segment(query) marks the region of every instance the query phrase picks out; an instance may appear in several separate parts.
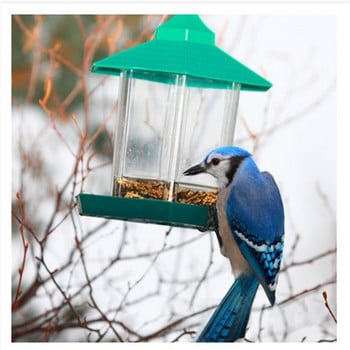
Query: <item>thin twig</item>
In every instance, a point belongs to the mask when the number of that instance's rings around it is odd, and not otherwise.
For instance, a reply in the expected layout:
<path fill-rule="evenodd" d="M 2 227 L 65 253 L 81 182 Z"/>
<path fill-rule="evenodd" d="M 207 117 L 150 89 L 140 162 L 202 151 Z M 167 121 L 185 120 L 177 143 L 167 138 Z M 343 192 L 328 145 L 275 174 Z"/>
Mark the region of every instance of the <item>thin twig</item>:
<path fill-rule="evenodd" d="M 323 291 L 322 294 L 322 296 L 324 300 L 325 306 L 327 309 L 329 313 L 333 319 L 336 324 L 337 322 L 337 320 L 334 314 L 329 305 L 328 300 L 327 292 L 325 291 Z"/>
<path fill-rule="evenodd" d="M 212 234 L 209 234 L 209 244 L 210 242 L 209 256 L 208 263 L 204 271 L 204 272 L 198 282 L 193 293 L 189 303 L 190 307 L 192 307 L 196 296 L 199 291 L 200 288 L 203 284 L 206 279 L 207 281 L 207 279 L 209 272 L 210 269 L 213 264 L 213 253 L 214 251 L 213 238 Z"/>
<path fill-rule="evenodd" d="M 22 261 L 18 270 L 18 273 L 19 277 L 16 290 L 14 299 L 12 303 L 12 312 L 16 311 L 18 307 L 18 301 L 20 297 L 22 294 L 22 283 L 25 266 L 27 257 L 28 247 L 28 243 L 25 238 L 24 233 L 24 227 L 25 217 L 24 206 L 21 197 L 20 193 L 17 193 L 16 197 L 17 197 L 18 206 L 20 213 L 20 226 L 19 228 L 21 240 L 23 248 L 23 254 Z"/>

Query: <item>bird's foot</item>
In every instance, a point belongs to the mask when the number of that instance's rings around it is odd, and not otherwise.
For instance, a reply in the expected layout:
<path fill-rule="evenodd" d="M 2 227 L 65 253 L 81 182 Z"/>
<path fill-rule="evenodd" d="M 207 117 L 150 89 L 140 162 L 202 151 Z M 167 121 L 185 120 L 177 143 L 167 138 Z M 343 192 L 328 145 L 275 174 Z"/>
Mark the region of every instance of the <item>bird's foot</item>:
<path fill-rule="evenodd" d="M 216 234 L 217 239 L 219 244 L 220 250 L 222 246 L 222 240 L 220 235 L 219 232 L 218 220 L 216 210 L 216 206 L 214 205 L 209 205 L 207 206 L 208 210 L 208 220 L 207 224 L 203 227 L 199 229 L 199 231 L 204 232 L 211 230 L 213 230 Z"/>

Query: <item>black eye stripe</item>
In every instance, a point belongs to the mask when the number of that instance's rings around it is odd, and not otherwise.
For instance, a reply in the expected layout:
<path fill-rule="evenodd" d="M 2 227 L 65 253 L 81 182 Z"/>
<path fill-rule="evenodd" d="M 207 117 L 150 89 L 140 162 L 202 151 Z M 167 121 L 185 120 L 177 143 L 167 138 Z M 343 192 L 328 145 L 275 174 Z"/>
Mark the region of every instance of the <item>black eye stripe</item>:
<path fill-rule="evenodd" d="M 231 183 L 233 179 L 235 173 L 243 160 L 243 159 L 247 158 L 244 156 L 239 156 L 231 158 L 231 165 L 229 170 L 226 174 L 226 176 L 229 182 L 227 183 Z"/>

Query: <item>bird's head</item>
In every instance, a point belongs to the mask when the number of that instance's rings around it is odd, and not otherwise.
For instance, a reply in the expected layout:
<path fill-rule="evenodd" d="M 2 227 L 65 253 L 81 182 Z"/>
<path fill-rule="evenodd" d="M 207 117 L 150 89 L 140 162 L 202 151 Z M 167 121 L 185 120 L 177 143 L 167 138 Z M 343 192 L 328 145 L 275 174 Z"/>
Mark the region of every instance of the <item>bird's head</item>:
<path fill-rule="evenodd" d="M 208 153 L 202 162 L 198 164 L 191 167 L 185 171 L 184 170 L 184 175 L 194 175 L 202 173 L 207 173 L 213 176 L 217 179 L 219 187 L 224 188 L 230 184 L 236 171 L 243 160 L 243 159 L 251 156 L 251 154 L 242 148 L 231 146 L 223 147 L 215 149 Z"/>

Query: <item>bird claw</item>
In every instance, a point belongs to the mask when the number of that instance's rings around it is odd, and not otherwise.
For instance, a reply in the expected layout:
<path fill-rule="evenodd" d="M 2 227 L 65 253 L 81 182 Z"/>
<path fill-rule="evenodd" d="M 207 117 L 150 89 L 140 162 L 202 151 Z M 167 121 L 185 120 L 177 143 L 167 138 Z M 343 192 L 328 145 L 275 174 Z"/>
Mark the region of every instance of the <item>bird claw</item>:
<path fill-rule="evenodd" d="M 216 227 L 216 217 L 215 206 L 213 205 L 207 205 L 208 213 L 208 220 L 206 224 L 206 225 L 199 229 L 200 232 L 205 232 L 211 230 L 211 228 L 214 228 L 215 231 Z"/>
<path fill-rule="evenodd" d="M 218 218 L 217 220 L 216 206 L 214 205 L 209 205 L 207 206 L 208 210 L 208 221 L 206 225 L 204 227 L 200 228 L 199 229 L 200 232 L 205 232 L 211 230 L 213 230 L 216 234 L 217 239 L 219 244 L 220 250 L 222 246 L 222 241 L 221 237 L 219 233 Z"/>

